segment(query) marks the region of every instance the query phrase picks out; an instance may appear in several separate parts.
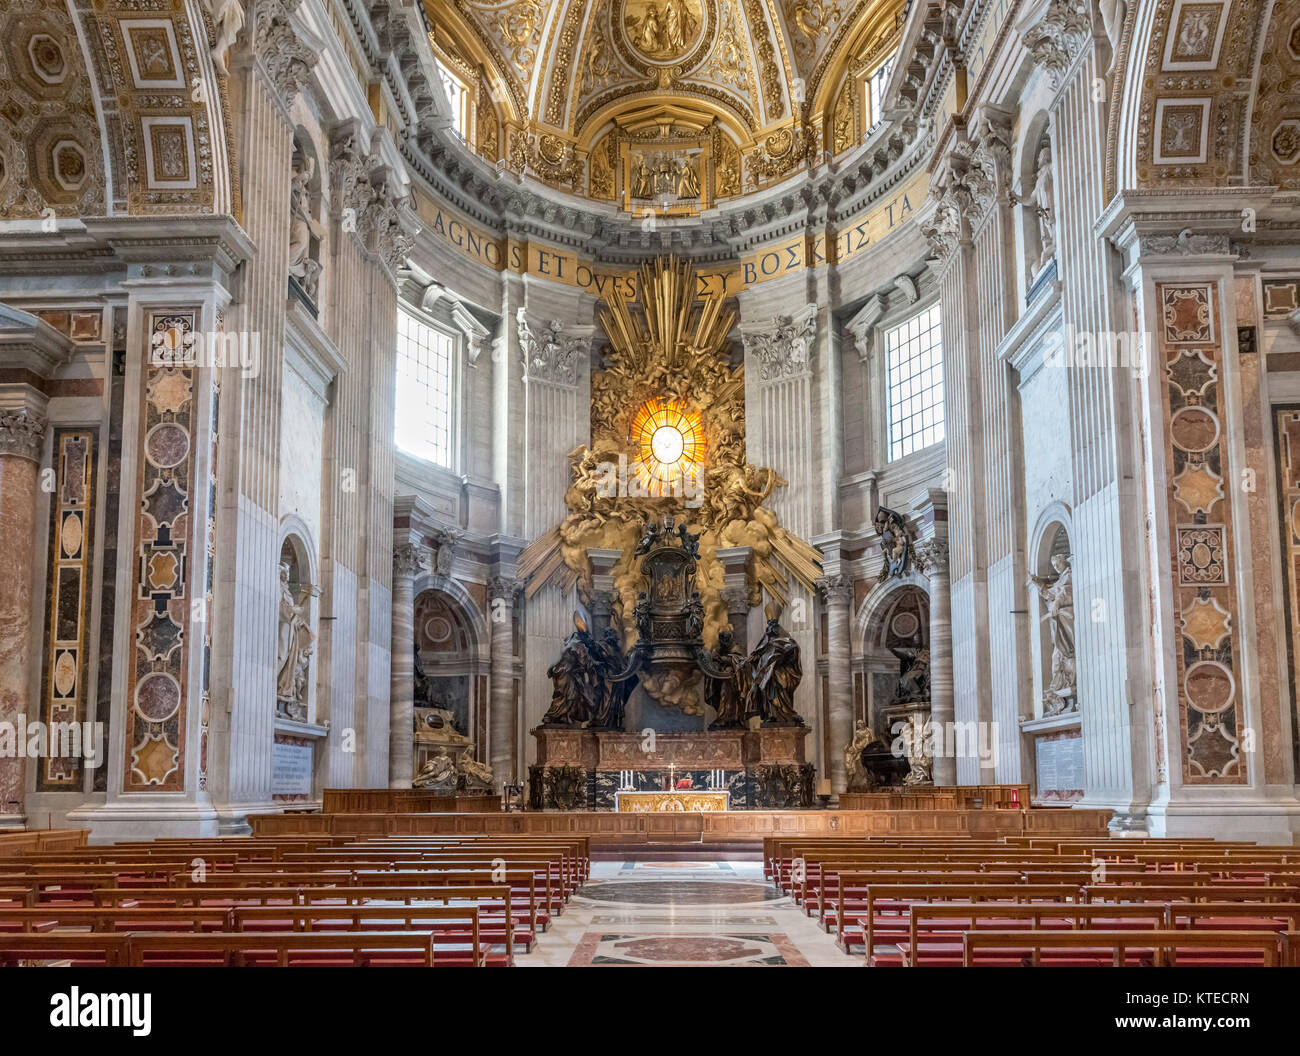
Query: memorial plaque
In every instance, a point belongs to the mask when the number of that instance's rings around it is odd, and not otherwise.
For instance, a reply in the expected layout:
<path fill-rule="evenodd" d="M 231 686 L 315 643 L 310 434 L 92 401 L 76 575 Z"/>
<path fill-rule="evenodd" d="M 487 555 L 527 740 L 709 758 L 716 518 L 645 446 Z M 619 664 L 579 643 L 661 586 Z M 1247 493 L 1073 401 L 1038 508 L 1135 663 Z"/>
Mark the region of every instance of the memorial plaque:
<path fill-rule="evenodd" d="M 277 796 L 304 796 L 309 798 L 312 793 L 312 776 L 313 750 L 310 744 L 294 743 L 276 740 L 273 747 L 272 795 Z"/>
<path fill-rule="evenodd" d="M 1035 742 L 1035 755 L 1038 798 L 1044 802 L 1068 802 L 1081 798 L 1084 790 L 1082 739 L 1079 731 L 1066 731 L 1038 737 Z"/>

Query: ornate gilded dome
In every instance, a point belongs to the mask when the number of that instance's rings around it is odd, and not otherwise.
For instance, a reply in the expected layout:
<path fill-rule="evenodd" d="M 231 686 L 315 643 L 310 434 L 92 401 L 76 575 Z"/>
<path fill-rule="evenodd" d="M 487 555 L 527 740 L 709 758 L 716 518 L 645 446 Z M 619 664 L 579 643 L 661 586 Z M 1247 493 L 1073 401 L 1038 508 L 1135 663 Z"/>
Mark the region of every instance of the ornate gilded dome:
<path fill-rule="evenodd" d="M 468 144 L 488 161 L 585 197 L 614 203 L 631 212 L 686 215 L 784 179 L 804 165 L 853 148 L 882 115 L 875 111 L 879 88 L 899 39 L 904 0 L 425 0 L 433 46 L 458 107 L 457 128 Z"/>

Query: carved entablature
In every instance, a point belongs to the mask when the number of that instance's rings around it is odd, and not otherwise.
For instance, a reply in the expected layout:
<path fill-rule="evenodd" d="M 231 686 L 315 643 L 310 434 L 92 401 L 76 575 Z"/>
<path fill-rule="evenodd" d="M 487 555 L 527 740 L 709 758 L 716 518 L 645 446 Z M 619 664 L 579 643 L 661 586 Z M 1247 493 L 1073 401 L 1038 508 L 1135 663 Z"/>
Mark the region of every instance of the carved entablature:
<path fill-rule="evenodd" d="M 817 304 L 811 303 L 794 315 L 778 315 L 766 327 L 742 331 L 746 360 L 758 364 L 760 377 L 766 381 L 777 381 L 793 377 L 805 376 L 811 372 L 811 357 L 816 334 Z"/>
<path fill-rule="evenodd" d="M 1185 228 L 1175 235 L 1144 235 L 1139 237 L 1140 255 L 1144 257 L 1150 256 L 1199 255 L 1233 255 L 1236 251 L 1228 234 L 1194 234 L 1190 228 Z"/>
<path fill-rule="evenodd" d="M 535 331 L 529 323 L 524 309 L 520 308 L 516 315 L 519 342 L 525 381 L 537 380 L 565 386 L 575 386 L 578 382 L 580 365 L 589 358 L 593 327 L 568 327 L 578 333 L 570 334 L 561 320 L 551 320 L 547 326 Z"/>

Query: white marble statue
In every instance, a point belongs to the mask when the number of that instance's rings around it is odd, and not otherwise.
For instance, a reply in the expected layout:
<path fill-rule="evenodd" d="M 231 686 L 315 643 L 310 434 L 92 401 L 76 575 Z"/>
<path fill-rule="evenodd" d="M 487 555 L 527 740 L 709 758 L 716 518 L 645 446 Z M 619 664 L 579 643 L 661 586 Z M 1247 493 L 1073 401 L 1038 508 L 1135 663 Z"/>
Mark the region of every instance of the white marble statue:
<path fill-rule="evenodd" d="M 1077 710 L 1075 660 L 1074 610 L 1072 592 L 1072 575 L 1066 554 L 1052 555 L 1051 564 L 1057 573 L 1055 577 L 1030 576 L 1028 582 L 1038 593 L 1046 609 L 1043 619 L 1049 626 L 1052 646 L 1052 662 L 1050 683 L 1044 695 L 1045 712 L 1049 715 Z"/>
<path fill-rule="evenodd" d="M 1118 52 L 1127 6 L 1126 0 L 1098 0 L 1098 8 L 1104 33 L 1108 39 L 1113 53 Z"/>
<path fill-rule="evenodd" d="M 220 76 L 228 77 L 227 53 L 234 43 L 246 20 L 240 0 L 208 0 L 207 5 L 215 29 L 216 39 L 211 51 L 211 56 L 215 69 Z"/>
<path fill-rule="evenodd" d="M 315 638 L 310 628 L 309 611 L 309 599 L 320 593 L 309 584 L 295 599 L 289 580 L 290 567 L 287 562 L 280 565 L 280 599 L 277 659 L 278 665 L 277 688 L 278 709 L 289 718 L 306 720 L 306 678 Z"/>
<path fill-rule="evenodd" d="M 1052 154 L 1049 146 L 1043 145 L 1037 156 L 1034 187 L 1031 193 L 1020 197 L 1020 203 L 1033 209 L 1038 221 L 1040 253 L 1031 270 L 1031 277 L 1039 274 L 1056 254 L 1056 235 Z"/>
<path fill-rule="evenodd" d="M 314 299 L 316 295 L 316 283 L 319 273 L 319 263 L 311 258 L 310 252 L 313 237 L 320 238 L 321 228 L 311 213 L 311 199 L 310 184 L 314 175 L 315 163 L 313 157 L 303 156 L 300 163 L 295 163 L 291 179 L 289 243 L 289 275 L 297 279 L 308 296 Z"/>

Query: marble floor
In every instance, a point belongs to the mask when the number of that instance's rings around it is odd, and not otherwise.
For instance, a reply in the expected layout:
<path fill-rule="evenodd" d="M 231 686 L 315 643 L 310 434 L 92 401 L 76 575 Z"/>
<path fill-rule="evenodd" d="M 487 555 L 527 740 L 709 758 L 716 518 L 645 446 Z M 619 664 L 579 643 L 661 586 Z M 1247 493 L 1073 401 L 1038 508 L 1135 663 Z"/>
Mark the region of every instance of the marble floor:
<path fill-rule="evenodd" d="M 593 862 L 591 878 L 536 943 L 533 952 L 516 956 L 519 966 L 863 966 L 862 958 L 850 958 L 792 902 L 763 879 L 761 862 L 686 861 L 678 862 Z"/>

